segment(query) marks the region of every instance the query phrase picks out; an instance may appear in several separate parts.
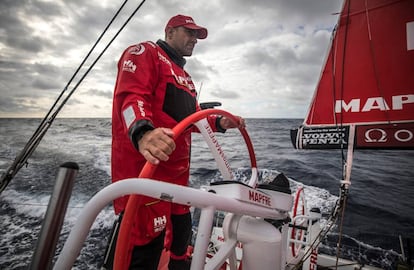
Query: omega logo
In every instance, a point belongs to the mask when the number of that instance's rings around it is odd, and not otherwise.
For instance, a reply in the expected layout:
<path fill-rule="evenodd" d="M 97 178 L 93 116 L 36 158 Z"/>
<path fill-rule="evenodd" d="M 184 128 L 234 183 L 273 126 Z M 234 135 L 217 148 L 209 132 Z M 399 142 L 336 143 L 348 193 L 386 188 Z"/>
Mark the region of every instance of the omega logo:
<path fill-rule="evenodd" d="M 413 133 L 411 131 L 404 129 L 402 130 L 398 130 L 394 135 L 395 139 L 402 142 L 407 142 L 413 139 Z M 403 135 L 404 136 L 399 135 L 402 133 L 402 134 L 406 134 L 405 136 Z"/>
<path fill-rule="evenodd" d="M 373 129 L 370 129 L 365 132 L 365 141 L 369 143 L 380 142 L 386 142 L 387 140 L 387 132 L 382 129 L 377 128 Z M 412 140 L 414 136 L 413 134 L 414 133 L 409 130 L 405 129 L 397 130 L 394 134 L 394 138 L 398 141 L 403 142 L 407 142 Z M 380 132 L 381 134 L 380 138 L 376 139 L 371 137 L 372 136 L 372 132 Z"/>

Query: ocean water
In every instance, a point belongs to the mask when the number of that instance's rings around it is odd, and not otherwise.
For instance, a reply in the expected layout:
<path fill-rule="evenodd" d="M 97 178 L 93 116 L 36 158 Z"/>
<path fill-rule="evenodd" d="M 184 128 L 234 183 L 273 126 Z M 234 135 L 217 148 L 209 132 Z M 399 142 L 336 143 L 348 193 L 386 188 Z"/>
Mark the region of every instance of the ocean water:
<path fill-rule="evenodd" d="M 80 168 L 75 183 L 57 249 L 58 253 L 86 202 L 97 192 L 110 183 L 111 119 L 56 119 L 25 167 L 21 169 L 0 197 L 0 269 L 26 269 L 30 263 L 59 166 L 68 161 L 76 162 Z M 342 230 L 342 256 L 385 269 L 394 269 L 401 253 L 399 239 L 414 239 L 414 151 L 357 150 L 355 154 L 349 195 Z M 290 178 L 293 191 L 301 182 L 304 186 L 307 202 L 310 207 L 319 207 L 325 219 L 332 210 L 338 197 L 342 172 L 341 163 L 341 152 L 337 150 L 296 150 L 291 146 L 289 129 L 300 125 L 301 119 L 247 119 L 247 128 L 255 149 L 259 172 L 262 180 L 270 179 L 282 172 Z M 40 119 L 0 119 L 0 174 L 7 169 L 40 123 Z M 75 264 L 73 269 L 99 269 L 111 227 L 115 217 L 109 204 L 98 216 Z M 209 150 L 199 134 L 193 134 L 193 140 L 190 184 L 196 188 L 221 178 Z M 237 130 L 231 130 L 224 134 L 217 135 L 229 162 L 241 182 L 248 177 L 250 170 L 248 155 L 241 136 Z M 340 230 L 337 225 L 324 241 L 320 251 L 336 255 L 336 244 Z"/>

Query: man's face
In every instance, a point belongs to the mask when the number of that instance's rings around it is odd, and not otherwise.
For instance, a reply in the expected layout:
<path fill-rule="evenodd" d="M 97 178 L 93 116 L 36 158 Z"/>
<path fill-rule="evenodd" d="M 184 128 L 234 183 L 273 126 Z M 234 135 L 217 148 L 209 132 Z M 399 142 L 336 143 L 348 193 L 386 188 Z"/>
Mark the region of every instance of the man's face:
<path fill-rule="evenodd" d="M 197 43 L 197 31 L 180 26 L 181 27 L 171 28 L 169 31 L 167 35 L 167 42 L 171 47 L 175 49 L 178 54 L 182 56 L 191 56 L 196 43 Z"/>

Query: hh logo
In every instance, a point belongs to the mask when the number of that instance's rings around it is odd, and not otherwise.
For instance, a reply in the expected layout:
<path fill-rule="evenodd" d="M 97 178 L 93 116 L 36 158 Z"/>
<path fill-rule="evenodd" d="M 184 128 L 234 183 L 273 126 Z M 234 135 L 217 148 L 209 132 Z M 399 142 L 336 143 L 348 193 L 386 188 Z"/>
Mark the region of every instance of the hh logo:
<path fill-rule="evenodd" d="M 158 232 L 162 231 L 166 227 L 167 219 L 165 215 L 162 215 L 164 216 L 154 218 L 153 223 L 154 221 L 154 232 Z"/>
<path fill-rule="evenodd" d="M 123 67 L 123 71 L 127 71 L 133 73 L 134 73 L 136 69 L 136 65 L 130 60 L 126 60 L 125 62 L 124 60 Z"/>

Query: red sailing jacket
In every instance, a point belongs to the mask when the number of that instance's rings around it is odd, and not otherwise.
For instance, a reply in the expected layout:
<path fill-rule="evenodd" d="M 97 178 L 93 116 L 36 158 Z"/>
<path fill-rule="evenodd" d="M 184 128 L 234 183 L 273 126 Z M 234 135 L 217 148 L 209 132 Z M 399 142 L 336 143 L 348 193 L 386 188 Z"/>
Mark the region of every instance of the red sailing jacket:
<path fill-rule="evenodd" d="M 183 68 L 185 60 L 175 55 L 164 41 L 158 41 L 157 44 L 146 42 L 128 47 L 124 52 L 118 63 L 118 74 L 114 93 L 112 123 L 112 157 L 111 166 L 113 182 L 123 179 L 137 177 L 146 161 L 137 149 L 136 140 L 141 131 L 159 127 L 172 128 L 184 118 L 200 109 L 196 99 L 196 93 L 194 85 L 190 76 Z M 176 149 L 170 156 L 168 162 L 160 162 L 153 176 L 154 179 L 184 185 L 188 185 L 191 136 L 191 131 L 195 131 L 194 127 L 185 131 L 176 141 Z M 114 205 L 116 213 L 121 212 L 125 207 L 127 200 L 127 196 L 115 200 Z M 208 119 L 213 129 L 222 131 L 220 126 L 216 127 L 219 119 L 213 116 Z"/>

